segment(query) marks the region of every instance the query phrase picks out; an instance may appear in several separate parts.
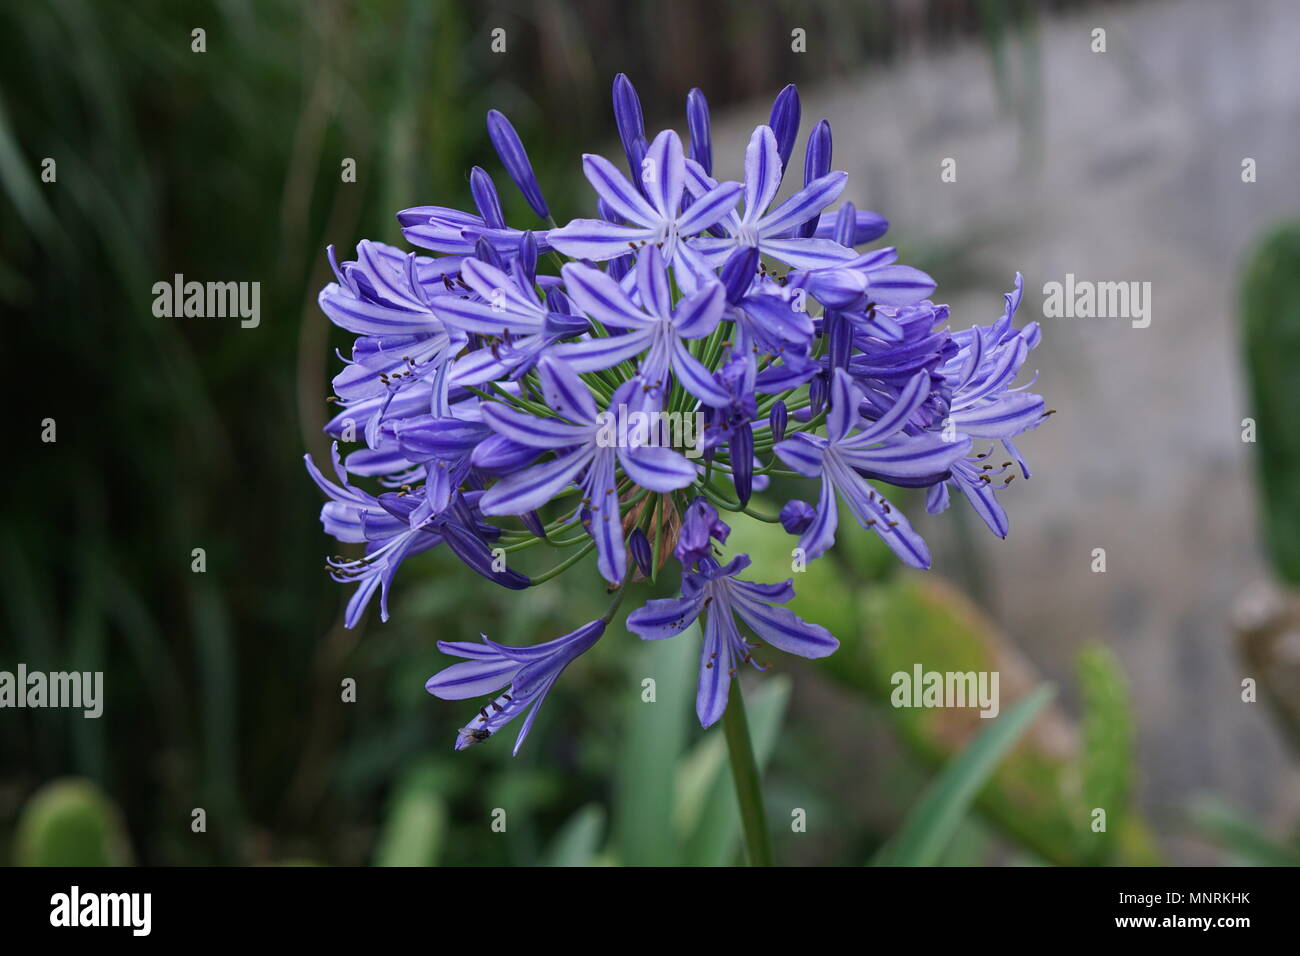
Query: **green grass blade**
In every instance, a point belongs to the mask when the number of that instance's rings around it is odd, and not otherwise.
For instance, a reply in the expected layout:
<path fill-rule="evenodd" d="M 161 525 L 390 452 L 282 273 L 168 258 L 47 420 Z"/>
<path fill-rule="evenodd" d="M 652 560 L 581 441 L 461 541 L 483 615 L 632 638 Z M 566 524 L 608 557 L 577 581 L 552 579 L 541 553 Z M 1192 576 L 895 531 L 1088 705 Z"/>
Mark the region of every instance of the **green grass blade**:
<path fill-rule="evenodd" d="M 974 800 L 1002 760 L 1029 727 L 1035 717 L 1055 694 L 1052 685 L 1044 685 L 1017 703 L 983 732 L 960 756 L 945 767 L 910 814 L 897 834 L 873 861 L 873 865 L 914 866 L 934 865 L 949 842 Z"/>
<path fill-rule="evenodd" d="M 606 825 L 606 814 L 604 809 L 596 804 L 588 804 L 573 814 L 554 838 L 544 857 L 544 865 L 558 867 L 579 867 L 593 865 L 599 852 Z"/>
<path fill-rule="evenodd" d="M 626 865 L 669 866 L 680 863 L 680 849 L 672 828 L 674 772 L 686 741 L 688 721 L 693 719 L 696 664 L 701 640 L 698 625 L 693 626 L 673 639 L 645 643 L 634 655 L 629 670 L 634 686 L 625 726 L 625 742 L 618 771 L 615 829 L 615 843 L 620 862 Z M 654 678 L 656 701 L 646 703 L 642 698 L 642 680 Z"/>

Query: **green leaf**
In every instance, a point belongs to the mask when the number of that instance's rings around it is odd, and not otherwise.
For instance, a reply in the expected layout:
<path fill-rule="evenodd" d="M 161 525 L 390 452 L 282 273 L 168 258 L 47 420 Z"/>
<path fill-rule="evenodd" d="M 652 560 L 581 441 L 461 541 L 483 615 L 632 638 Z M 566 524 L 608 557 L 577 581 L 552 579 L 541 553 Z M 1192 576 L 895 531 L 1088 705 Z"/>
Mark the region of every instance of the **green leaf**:
<path fill-rule="evenodd" d="M 740 814 L 721 727 L 704 738 L 684 761 L 678 772 L 678 810 L 675 820 L 685 839 L 687 864 L 701 866 L 721 866 L 733 864 L 740 844 Z M 756 760 L 760 771 L 764 769 L 775 748 L 791 693 L 792 682 L 783 674 L 764 680 L 757 691 L 745 702 Z"/>
<path fill-rule="evenodd" d="M 934 865 L 950 840 L 978 794 L 991 777 L 1002 759 L 1026 731 L 1038 713 L 1055 694 L 1052 685 L 1044 685 L 1017 703 L 988 727 L 958 758 L 946 766 L 905 821 L 901 829 L 873 861 L 873 865 L 916 866 Z"/>
<path fill-rule="evenodd" d="M 1085 714 L 1083 722 L 1083 811 L 1080 820 L 1089 820 L 1094 807 L 1104 809 L 1108 818 L 1105 834 L 1093 833 L 1090 827 L 1081 831 L 1082 851 L 1097 863 L 1112 862 L 1123 830 L 1122 824 L 1129 805 L 1132 772 L 1133 720 L 1124 675 L 1113 653 L 1101 644 L 1089 644 L 1080 655 L 1078 662 L 1078 676 Z"/>
<path fill-rule="evenodd" d="M 1192 823 L 1200 830 L 1247 864 L 1265 866 L 1300 866 L 1300 847 L 1287 845 L 1263 832 L 1228 805 L 1215 798 L 1203 798 L 1194 804 L 1191 811 Z"/>
<path fill-rule="evenodd" d="M 1300 389 L 1295 388 L 1295 370 L 1300 359 L 1300 224 L 1291 223 L 1265 235 L 1256 245 L 1246 265 L 1241 284 L 1241 314 L 1250 403 L 1246 416 L 1254 421 L 1256 432 L 1254 445 L 1261 496 L 1260 514 L 1263 534 L 1275 572 L 1291 584 L 1300 583 L 1300 431 L 1293 426 L 1300 414 Z"/>
<path fill-rule="evenodd" d="M 606 820 L 605 810 L 597 804 L 588 804 L 572 815 L 554 838 L 544 857 L 544 865 L 558 867 L 576 867 L 593 865 L 599 852 L 600 844 L 604 835 Z"/>
<path fill-rule="evenodd" d="M 395 787 L 374 851 L 374 866 L 437 866 L 447 829 L 447 811 L 439 787 L 439 772 L 434 764 L 419 764 L 407 771 Z"/>
<path fill-rule="evenodd" d="M 697 624 L 669 640 L 646 642 L 631 651 L 629 700 L 622 752 L 617 777 L 617 812 L 614 820 L 615 844 L 622 864 L 639 866 L 671 866 L 680 863 L 680 848 L 672 828 L 674 771 L 686 743 L 688 724 L 694 709 L 695 667 L 702 638 Z M 644 701 L 643 681 L 653 678 L 655 701 Z"/>

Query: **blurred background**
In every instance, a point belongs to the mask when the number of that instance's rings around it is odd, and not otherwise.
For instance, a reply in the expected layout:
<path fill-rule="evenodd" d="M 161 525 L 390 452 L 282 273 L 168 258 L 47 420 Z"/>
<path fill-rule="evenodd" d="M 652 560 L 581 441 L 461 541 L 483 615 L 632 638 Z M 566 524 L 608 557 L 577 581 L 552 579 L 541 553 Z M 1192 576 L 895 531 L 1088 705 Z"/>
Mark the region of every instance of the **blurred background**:
<path fill-rule="evenodd" d="M 403 244 L 392 213 L 416 204 L 468 205 L 471 165 L 494 172 L 513 223 L 534 222 L 492 155 L 482 118 L 497 107 L 518 127 L 557 219 L 593 213 L 580 153 L 618 154 L 608 89 L 618 71 L 637 84 L 649 129 L 684 125 L 685 93 L 698 85 L 712 104 L 717 172 L 738 178 L 745 139 L 785 83 L 800 84 L 805 132 L 827 117 L 853 203 L 888 216 L 903 259 L 932 273 L 958 327 L 995 320 L 1017 271 L 1026 275 L 1021 321 L 1043 322 L 1037 389 L 1059 413 L 1020 443 L 1035 473 L 1003 494 L 1013 533 L 1000 542 L 964 507 L 919 523 L 937 556 L 932 573 L 907 572 L 862 535 L 803 576 L 795 609 L 838 635 L 841 652 L 816 664 L 784 657 L 747 691 L 779 861 L 850 866 L 887 858 L 951 864 L 1293 863 L 1300 859 L 1296 746 L 1300 734 L 1300 476 L 1300 193 L 1300 9 L 1290 0 L 1103 3 L 961 0 L 653 2 L 252 2 L 103 4 L 58 0 L 0 11 L 0 293 L 18 402 L 0 538 L 0 669 L 104 671 L 105 716 L 62 710 L 0 710 L 0 863 L 355 864 L 735 863 L 741 854 L 721 732 L 702 733 L 692 716 L 695 648 L 686 639 L 650 647 L 617 630 L 565 673 L 519 758 L 503 745 L 451 752 L 466 707 L 427 696 L 423 681 L 446 663 L 434 641 L 487 634 L 514 644 L 552 638 L 603 612 L 606 594 L 591 568 L 525 593 L 502 592 L 435 551 L 402 566 L 389 623 L 342 628 L 343 590 L 324 575 L 319 495 L 301 467 L 304 450 L 326 462 L 329 381 L 347 339 L 315 307 L 331 242 L 345 259 L 362 237 Z M 974 803 L 936 801 L 989 742 L 973 712 L 894 710 L 888 676 L 919 661 L 928 670 L 998 669 L 1005 710 L 1049 681 L 1057 695 L 975 786 Z M 261 323 L 154 317 L 152 285 L 179 272 L 188 279 L 261 282 Z M 1152 323 L 1042 317 L 1044 282 L 1079 279 L 1151 282 Z M 771 580 L 787 577 L 789 540 L 770 526 L 739 526 L 733 540 Z M 658 705 L 640 703 L 642 677 L 657 678 Z M 496 807 L 509 809 L 508 838 L 488 827 Z M 774 487 L 763 510 L 775 511 L 791 491 Z M 357 681 L 356 703 L 339 700 L 344 678 Z"/>

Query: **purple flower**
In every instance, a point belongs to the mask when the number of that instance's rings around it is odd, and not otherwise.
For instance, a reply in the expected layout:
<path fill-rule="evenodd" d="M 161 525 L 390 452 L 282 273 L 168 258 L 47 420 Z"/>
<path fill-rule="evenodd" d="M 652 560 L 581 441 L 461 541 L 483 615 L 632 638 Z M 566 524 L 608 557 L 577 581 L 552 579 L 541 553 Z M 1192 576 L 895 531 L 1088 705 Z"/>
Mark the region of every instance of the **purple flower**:
<path fill-rule="evenodd" d="M 928 548 L 904 515 L 867 484 L 863 471 L 887 480 L 926 478 L 943 475 L 970 447 L 969 438 L 951 442 L 931 433 L 914 436 L 898 435 L 912 413 L 924 400 L 929 389 L 928 378 L 921 372 L 910 381 L 889 413 L 872 423 L 860 423 L 858 409 L 864 397 L 845 371 L 836 369 L 832 382 L 827 425 L 828 435 L 824 437 L 801 432 L 775 446 L 776 454 L 799 474 L 823 479 L 816 519 L 803 533 L 799 543 L 809 559 L 816 559 L 833 545 L 838 518 L 837 498 L 842 498 L 861 527 L 875 531 L 908 566 L 924 568 L 931 566 Z"/>
<path fill-rule="evenodd" d="M 730 680 L 740 663 L 750 663 L 762 670 L 751 654 L 758 647 L 741 636 L 737 621 L 746 625 L 759 639 L 780 650 L 807 658 L 821 658 L 834 652 L 839 642 L 823 627 L 803 621 L 787 608 L 776 607 L 794 598 L 792 581 L 763 585 L 739 580 L 734 577 L 751 563 L 747 555 L 739 555 L 723 568 L 711 557 L 702 560 L 700 572 L 683 572 L 680 598 L 652 600 L 628 616 L 627 628 L 645 640 L 661 640 L 681 633 L 703 614 L 705 618 L 696 711 L 702 726 L 709 727 L 721 717 L 727 703 Z"/>
<path fill-rule="evenodd" d="M 629 226 L 604 220 L 577 219 L 549 234 L 549 242 L 556 250 L 579 259 L 604 260 L 625 254 L 630 246 L 649 242 L 662 246 L 664 258 L 672 261 L 679 239 L 697 234 L 718 222 L 739 200 L 741 185 L 731 182 L 715 184 L 696 198 L 686 210 L 681 207 L 686 184 L 686 164 L 680 139 L 674 131 L 666 130 L 657 135 L 647 150 L 639 173 L 642 190 L 635 188 L 608 160 L 594 154 L 583 155 L 584 173 L 602 201 Z"/>
<path fill-rule="evenodd" d="M 498 435 L 526 447 L 555 452 L 552 459 L 504 477 L 485 493 L 479 505 L 485 515 L 519 515 L 541 507 L 575 481 L 583 491 L 583 505 L 591 518 L 588 529 L 597 546 L 599 571 L 608 582 L 619 585 L 626 573 L 626 550 L 624 545 L 616 470 L 619 466 L 637 486 L 667 493 L 690 485 L 697 471 L 680 453 L 661 446 L 622 447 L 608 441 L 609 421 L 600 419 L 594 397 L 572 368 L 556 357 L 544 356 L 538 364 L 543 398 L 558 417 L 540 418 L 498 402 L 485 402 L 481 407 L 484 420 Z"/>
<path fill-rule="evenodd" d="M 702 497 L 696 497 L 685 510 L 674 554 L 684 569 L 693 569 L 698 563 L 713 559 L 712 539 L 724 544 L 730 532 L 729 526 L 722 522 L 715 507 Z"/>
<path fill-rule="evenodd" d="M 442 653 L 466 659 L 442 670 L 427 680 L 426 691 L 444 700 L 461 700 L 493 693 L 503 687 L 508 688 L 489 702 L 458 732 L 455 747 L 458 751 L 485 740 L 521 714 L 526 716 L 515 742 L 513 753 L 518 753 L 530 731 L 542 702 L 559 676 L 571 662 L 595 644 L 604 633 L 607 622 L 601 619 L 589 623 L 569 634 L 542 644 L 526 647 L 511 647 L 494 642 L 482 635 L 483 643 L 438 641 Z"/>
<path fill-rule="evenodd" d="M 322 508 L 321 519 L 326 531 L 341 542 L 366 543 L 365 556 L 359 559 L 332 558 L 328 564 L 335 581 L 358 584 L 346 610 L 345 626 L 354 628 L 377 590 L 380 594 L 381 620 L 388 620 L 388 592 L 396 570 L 406 558 L 446 543 L 470 569 L 505 587 L 517 590 L 530 586 L 529 578 L 510 569 L 496 570 L 487 539 L 497 532 L 477 519 L 477 494 L 458 496 L 442 513 L 412 520 L 424 496 L 388 493 L 375 497 L 349 484 L 334 444 L 332 453 L 338 485 L 325 478 L 308 455 L 304 460 L 313 479 L 331 500 Z"/>
<path fill-rule="evenodd" d="M 801 268 L 818 268 L 854 259 L 854 253 L 833 240 L 791 236 L 805 222 L 814 218 L 842 192 L 847 181 L 846 172 L 832 172 L 813 181 L 773 210 L 769 208 L 780 186 L 783 168 L 775 135 L 770 127 L 760 126 L 754 132 L 745 153 L 744 213 L 729 212 L 720 219 L 725 238 L 703 237 L 690 241 L 690 246 L 714 266 L 720 266 L 737 247 L 757 247 L 761 252 Z M 706 196 L 718 188 L 699 166 L 692 166 L 689 187 L 696 194 Z"/>
<path fill-rule="evenodd" d="M 995 535 L 1005 537 L 1009 530 L 1009 520 L 994 491 L 1005 489 L 1014 475 L 1002 480 L 1007 468 L 1017 462 L 1025 478 L 1030 476 L 1029 468 L 1010 439 L 1037 426 L 1046 418 L 1043 397 L 1012 386 L 1030 350 L 1036 346 L 1041 336 L 1036 322 L 1018 331 L 1011 324 L 1022 297 L 1023 277 L 1017 272 L 1014 291 L 1005 295 L 1006 307 L 1002 318 L 990 328 L 977 326 L 953 336 L 964 347 L 944 368 L 951 394 L 945 429 L 977 438 L 1000 440 L 1012 460 L 997 466 L 984 460 L 992 453 L 988 451 L 953 464 L 950 478 Z M 947 484 L 932 487 L 927 500 L 927 510 L 937 514 L 948 506 Z"/>
<path fill-rule="evenodd" d="M 801 189 L 775 202 L 797 139 L 801 111 L 797 89 L 786 86 L 747 143 L 744 184 L 714 181 L 709 107 L 699 89 L 686 97 L 690 153 L 671 129 L 647 141 L 640 100 L 622 73 L 613 82 L 614 119 L 631 178 L 597 155 L 584 155 L 583 171 L 596 192 L 599 219 L 576 219 L 550 230 L 523 230 L 509 224 L 491 175 L 477 165 L 468 172 L 470 210 L 415 205 L 397 214 L 404 236 L 433 257 L 362 241 L 353 262 L 330 261 L 336 278 L 320 294 L 321 309 L 355 339 L 333 384 L 338 407 L 329 424 L 337 482 L 306 466 L 328 499 L 320 512 L 326 532 L 365 551 L 327 562 L 334 579 L 355 584 L 345 622 L 353 627 L 376 594 L 385 620 L 394 576 L 408 557 L 444 544 L 471 570 L 511 589 L 543 584 L 596 550 L 598 576 L 618 590 L 652 575 L 658 550 L 670 542 L 684 572 L 680 597 L 651 602 L 628 617 L 628 627 L 646 639 L 666 638 L 705 616 L 698 711 L 706 727 L 725 710 L 730 674 L 756 647 L 744 633 L 795 654 L 819 658 L 836 648 L 833 636 L 778 606 L 794 596 L 790 583 L 766 585 L 738 580 L 746 555 L 722 566 L 719 549 L 731 533 L 716 507 L 756 518 L 771 506 L 747 507 L 774 476 L 818 479 L 817 505 L 789 500 L 777 520 L 812 560 L 835 544 L 840 503 L 914 568 L 930 565 L 926 544 L 875 483 L 926 489 L 926 510 L 943 511 L 955 487 L 997 535 L 1006 535 L 1009 520 L 995 494 L 1028 468 L 1011 439 L 1047 418 L 1041 397 L 1014 383 L 1040 335 L 1036 324 L 1013 328 L 1023 284 L 1018 276 L 1002 317 L 991 326 L 952 331 L 948 309 L 929 300 L 936 283 L 889 248 L 855 251 L 886 233 L 888 222 L 847 202 L 832 210 L 847 185 L 845 173 L 832 171 L 832 131 L 823 119 L 808 135 Z M 523 740 L 544 694 L 567 663 L 598 639 L 611 615 L 555 641 L 528 649 L 456 642 L 440 646 L 466 659 L 430 679 L 429 691 L 453 699 L 509 687 L 457 736 L 458 749 L 482 740 L 524 711 Z M 503 114 L 490 112 L 487 130 L 506 170 L 538 216 L 555 226 L 523 144 Z M 503 554 L 517 552 L 528 562 L 578 547 L 530 577 L 503 565 Z M 1008 461 L 970 450 L 973 439 L 1003 443 Z M 698 463 L 672 449 L 692 445 L 704 454 Z M 587 532 L 567 539 L 555 529 L 576 523 Z M 738 503 L 716 481 L 729 474 Z M 771 272 L 772 258 L 791 268 Z"/>
<path fill-rule="evenodd" d="M 532 367 L 544 348 L 564 337 L 587 329 L 587 323 L 550 310 L 547 304 L 539 301 L 532 281 L 523 273 L 516 260 L 511 276 L 487 263 L 472 258 L 464 260 L 460 272 L 461 281 L 476 297 L 443 296 L 434 303 L 434 310 L 446 326 L 464 334 L 475 334 L 491 341 L 489 345 L 465 355 L 455 362 L 451 382 L 461 385 L 477 385 L 497 379 L 516 376 Z"/>
<path fill-rule="evenodd" d="M 562 270 L 570 296 L 584 312 L 605 326 L 624 331 L 618 335 L 558 345 L 551 352 L 580 372 L 600 370 L 645 353 L 638 375 L 647 392 L 659 396 L 671 370 L 686 390 L 710 406 L 728 403 L 730 397 L 685 345 L 688 340 L 703 338 L 713 332 L 721 318 L 724 304 L 723 288 L 716 280 L 673 304 L 664 260 L 657 248 L 650 245 L 640 251 L 635 271 L 635 288 L 640 302 L 635 304 L 621 286 L 604 273 L 589 266 L 570 263 Z"/>

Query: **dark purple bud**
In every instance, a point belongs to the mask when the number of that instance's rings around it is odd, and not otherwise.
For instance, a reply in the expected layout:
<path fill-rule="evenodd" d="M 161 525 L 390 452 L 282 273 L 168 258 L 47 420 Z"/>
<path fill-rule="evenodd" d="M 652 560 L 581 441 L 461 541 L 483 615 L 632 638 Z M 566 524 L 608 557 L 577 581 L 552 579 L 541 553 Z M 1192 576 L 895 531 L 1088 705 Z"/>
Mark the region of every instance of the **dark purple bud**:
<path fill-rule="evenodd" d="M 797 87 L 793 84 L 789 84 L 779 93 L 774 102 L 769 123 L 775 137 L 783 170 L 788 166 L 798 132 L 801 110 Z"/>
<path fill-rule="evenodd" d="M 516 263 L 530 285 L 535 281 L 538 258 L 538 251 L 536 239 L 532 231 L 525 231 L 519 241 Z"/>
<path fill-rule="evenodd" d="M 732 305 L 738 304 L 751 288 L 757 271 L 760 253 L 758 246 L 742 246 L 734 251 L 729 257 L 721 270 L 720 277 L 725 289 L 727 302 Z"/>
<path fill-rule="evenodd" d="M 538 450 L 521 444 L 497 435 L 491 435 L 476 446 L 471 454 L 471 460 L 475 467 L 487 474 L 497 476 L 507 475 L 529 465 L 538 458 Z"/>
<path fill-rule="evenodd" d="M 430 207 L 426 206 L 419 206 L 397 211 L 396 217 L 400 225 L 405 227 L 428 224 L 431 220 Z"/>
<path fill-rule="evenodd" d="M 505 227 L 505 222 L 496 188 L 489 174 L 480 167 L 476 166 L 471 170 L 470 179 L 471 196 L 481 215 L 488 227 L 498 229 Z"/>
<path fill-rule="evenodd" d="M 859 245 L 879 239 L 887 233 L 889 226 L 888 220 L 876 213 L 869 211 L 861 211 L 856 214 L 856 223 L 854 239 L 854 245 Z"/>
<path fill-rule="evenodd" d="M 784 505 L 779 515 L 780 521 L 786 532 L 790 534 L 802 534 L 809 526 L 815 518 L 815 511 L 809 504 L 801 500 L 791 500 Z"/>
<path fill-rule="evenodd" d="M 507 118 L 497 110 L 490 110 L 487 115 L 487 127 L 490 139 L 507 172 L 536 214 L 543 219 L 549 218 L 549 211 L 527 154 L 515 130 Z"/>
<path fill-rule="evenodd" d="M 854 246 L 873 241 L 885 235 L 889 226 L 888 220 L 874 212 L 861 211 L 856 213 L 856 220 L 851 243 L 843 243 L 847 245 Z M 815 234 L 816 238 L 835 238 L 837 234 L 838 217 L 827 214 L 820 217 Z"/>
<path fill-rule="evenodd" d="M 707 174 L 712 175 L 711 125 L 708 104 L 701 90 L 694 88 L 688 93 L 686 109 L 688 128 L 690 139 L 690 158 L 699 163 Z"/>
<path fill-rule="evenodd" d="M 650 543 L 644 531 L 638 527 L 633 530 L 628 540 L 631 553 L 638 570 L 643 577 L 647 578 L 651 577 L 653 557 Z"/>
<path fill-rule="evenodd" d="M 571 314 L 571 310 L 568 298 L 563 293 L 559 288 L 552 288 L 546 292 L 546 306 L 549 312 L 565 315 Z"/>
<path fill-rule="evenodd" d="M 499 571 L 494 567 L 495 557 L 485 542 L 474 532 L 450 519 L 441 524 L 439 530 L 448 546 L 465 565 L 482 576 L 508 589 L 521 590 L 532 585 L 528 577 L 508 567 Z"/>
<path fill-rule="evenodd" d="M 807 142 L 804 173 L 804 186 L 829 173 L 831 168 L 832 148 L 831 130 L 828 122 L 823 119 L 814 127 Z M 816 233 L 818 222 L 817 217 L 812 217 L 799 228 L 800 235 L 805 238 L 812 237 Z"/>
<path fill-rule="evenodd" d="M 844 246 L 852 247 L 856 238 L 856 211 L 854 205 L 850 202 L 846 202 L 838 211 L 835 222 L 834 233 L 834 240 Z"/>
<path fill-rule="evenodd" d="M 831 369 L 840 368 L 847 369 L 852 347 L 852 327 L 849 321 L 837 311 L 827 310 L 824 317 L 824 322 L 829 340 L 829 361 Z"/>
<path fill-rule="evenodd" d="M 733 428 L 729 442 L 729 451 L 734 483 L 740 504 L 745 505 L 750 501 L 753 485 L 753 442 L 752 427 L 748 422 Z"/>
<path fill-rule="evenodd" d="M 607 274 L 616 282 L 621 282 L 633 268 L 635 263 L 635 259 L 630 253 L 609 261 L 607 270 Z"/>
<path fill-rule="evenodd" d="M 538 513 L 534 510 L 520 516 L 521 521 L 527 530 L 535 536 L 542 539 L 547 539 L 547 533 Z"/>
<path fill-rule="evenodd" d="M 633 86 L 625 74 L 620 73 L 615 78 L 613 85 L 613 103 L 615 120 L 622 145 L 635 181 L 639 183 L 639 174 L 647 147 L 644 131 L 643 115 L 639 99 Z"/>
<path fill-rule="evenodd" d="M 779 442 L 784 439 L 788 418 L 787 406 L 784 401 L 778 400 L 773 406 L 769 415 L 769 424 L 774 442 Z"/>
<path fill-rule="evenodd" d="M 814 416 L 820 413 L 825 404 L 827 393 L 827 382 L 824 375 L 818 374 L 811 382 L 809 387 L 810 413 Z"/>
<path fill-rule="evenodd" d="M 484 237 L 480 236 L 475 243 L 474 257 L 497 268 L 504 270 L 505 266 L 504 261 L 494 246 Z"/>
<path fill-rule="evenodd" d="M 619 225 L 626 225 L 625 220 L 620 216 L 606 203 L 604 199 L 598 199 L 597 204 L 597 209 L 601 218 L 609 222 Z"/>

